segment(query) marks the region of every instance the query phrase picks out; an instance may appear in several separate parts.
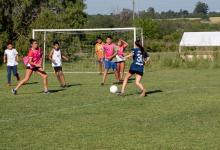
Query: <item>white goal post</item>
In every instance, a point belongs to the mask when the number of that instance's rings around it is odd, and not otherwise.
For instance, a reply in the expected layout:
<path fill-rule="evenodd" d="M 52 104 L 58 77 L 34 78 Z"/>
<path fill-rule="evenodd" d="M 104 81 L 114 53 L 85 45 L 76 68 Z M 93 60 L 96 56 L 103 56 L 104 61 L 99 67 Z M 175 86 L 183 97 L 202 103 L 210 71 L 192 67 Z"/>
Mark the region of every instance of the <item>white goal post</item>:
<path fill-rule="evenodd" d="M 76 36 L 77 33 L 81 34 L 86 33 L 88 34 L 89 33 L 93 34 L 95 32 L 100 32 L 98 33 L 107 32 L 116 32 L 117 36 L 118 35 L 123 32 L 124 33 L 129 32 L 130 34 L 128 35 L 132 34 L 133 38 L 132 36 L 131 39 L 128 39 L 134 42 L 129 44 L 132 44 L 129 46 L 133 46 L 133 43 L 135 46 L 135 42 L 137 38 L 137 37 L 141 40 L 143 45 L 144 45 L 143 29 L 142 28 L 128 27 L 126 28 L 101 28 L 83 29 L 33 29 L 32 32 L 32 38 L 35 39 L 35 38 L 39 40 L 37 34 L 41 34 L 41 47 L 42 45 L 44 55 L 42 56 L 44 57 L 43 62 L 43 67 L 45 70 L 46 58 L 46 51 L 48 50 L 47 46 L 48 42 L 48 35 L 51 34 L 71 34 L 74 36 Z M 87 72 L 92 72 L 90 71 L 86 71 Z M 81 72 L 81 71 L 77 71 L 77 72 Z M 127 39 L 123 39 L 126 40 L 128 40 Z M 82 72 L 86 72 L 84 71 L 82 71 Z M 97 71 L 96 69 L 95 72 Z"/>

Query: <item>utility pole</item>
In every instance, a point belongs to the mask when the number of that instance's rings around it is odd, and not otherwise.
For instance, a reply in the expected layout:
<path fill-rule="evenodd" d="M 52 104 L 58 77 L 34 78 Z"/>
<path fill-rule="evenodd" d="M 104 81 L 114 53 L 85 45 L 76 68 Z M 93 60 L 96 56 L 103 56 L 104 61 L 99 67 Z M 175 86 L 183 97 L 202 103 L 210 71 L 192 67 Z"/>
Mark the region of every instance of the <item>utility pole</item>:
<path fill-rule="evenodd" d="M 135 18 L 135 0 L 133 0 L 133 21 Z"/>

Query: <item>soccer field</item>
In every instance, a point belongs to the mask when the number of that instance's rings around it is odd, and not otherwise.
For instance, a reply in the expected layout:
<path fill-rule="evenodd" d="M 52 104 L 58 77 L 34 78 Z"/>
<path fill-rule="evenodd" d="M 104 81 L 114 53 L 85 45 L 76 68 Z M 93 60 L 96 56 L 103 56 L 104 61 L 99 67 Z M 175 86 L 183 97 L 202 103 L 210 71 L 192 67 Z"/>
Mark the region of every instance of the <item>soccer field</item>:
<path fill-rule="evenodd" d="M 58 83 L 53 74 L 49 74 L 49 86 L 52 91 L 48 96 L 41 93 L 42 89 L 41 79 L 37 75 L 32 76 L 30 83 L 22 87 L 17 96 L 10 94 L 10 88 L 2 85 L 6 82 L 5 72 L 1 71 L 0 82 L 1 80 L 0 101 L 0 149 L 4 150 L 8 149 L 19 150 L 37 150 L 58 149 L 62 150 L 83 149 L 81 150 L 110 149 L 114 150 L 121 149 L 137 149 L 141 150 L 146 149 L 152 150 L 163 149 L 220 149 L 220 99 L 220 69 L 164 69 L 158 70 L 147 71 L 144 76 L 143 82 L 149 91 L 149 96 L 144 98 L 140 98 L 136 86 L 131 79 L 124 98 L 109 93 L 109 87 L 114 81 L 114 75 L 110 76 L 105 86 L 100 86 L 101 76 L 96 74 L 66 74 L 66 78 L 71 87 L 65 89 L 59 88 Z"/>

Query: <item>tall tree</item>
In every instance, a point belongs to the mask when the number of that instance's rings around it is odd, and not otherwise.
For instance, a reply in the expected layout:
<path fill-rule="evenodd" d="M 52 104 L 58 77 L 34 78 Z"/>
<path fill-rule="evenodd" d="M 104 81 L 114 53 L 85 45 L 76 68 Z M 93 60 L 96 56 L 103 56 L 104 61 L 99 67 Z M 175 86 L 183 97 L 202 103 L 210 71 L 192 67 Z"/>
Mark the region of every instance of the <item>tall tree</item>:
<path fill-rule="evenodd" d="M 87 16 L 84 10 L 86 7 L 84 0 L 12 0 L 14 1 L 6 0 L 0 0 L 0 36 L 1 40 L 0 43 L 0 48 L 2 48 L 5 41 L 9 39 L 19 41 L 21 45 L 25 40 L 24 38 L 29 38 L 30 33 L 32 28 L 77 28 L 81 27 L 85 24 Z"/>
<path fill-rule="evenodd" d="M 209 10 L 208 4 L 207 4 L 203 2 L 199 2 L 201 1 L 197 2 L 197 3 L 193 12 L 194 14 L 199 15 L 207 15 Z"/>

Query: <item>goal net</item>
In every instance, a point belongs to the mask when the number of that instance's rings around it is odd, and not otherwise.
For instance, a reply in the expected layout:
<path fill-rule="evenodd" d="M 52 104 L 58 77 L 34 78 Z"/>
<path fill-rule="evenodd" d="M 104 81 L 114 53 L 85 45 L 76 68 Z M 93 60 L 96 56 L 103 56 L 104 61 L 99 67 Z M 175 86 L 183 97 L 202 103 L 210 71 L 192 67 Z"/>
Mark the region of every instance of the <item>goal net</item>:
<path fill-rule="evenodd" d="M 134 41 L 137 39 L 141 39 L 143 44 L 143 33 L 141 28 L 131 28 L 111 28 L 89 29 L 33 29 L 32 33 L 32 37 L 38 40 L 40 45 L 44 52 L 43 67 L 47 72 L 53 72 L 53 67 L 52 69 L 51 63 L 48 58 L 50 52 L 52 48 L 53 41 L 59 41 L 61 50 L 63 54 L 69 58 L 68 62 L 63 61 L 62 65 L 64 72 L 69 73 L 94 73 L 98 72 L 98 67 L 97 58 L 95 52 L 95 46 L 97 37 L 101 37 L 104 43 L 108 35 L 113 36 L 113 40 L 116 44 L 120 38 L 126 41 L 130 45 L 126 48 L 125 53 L 130 52 L 130 49 L 134 47 Z M 127 67 L 130 63 L 129 61 L 126 63 Z"/>

